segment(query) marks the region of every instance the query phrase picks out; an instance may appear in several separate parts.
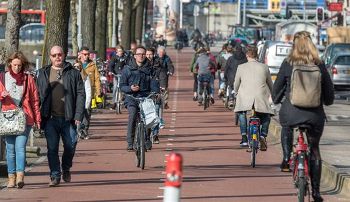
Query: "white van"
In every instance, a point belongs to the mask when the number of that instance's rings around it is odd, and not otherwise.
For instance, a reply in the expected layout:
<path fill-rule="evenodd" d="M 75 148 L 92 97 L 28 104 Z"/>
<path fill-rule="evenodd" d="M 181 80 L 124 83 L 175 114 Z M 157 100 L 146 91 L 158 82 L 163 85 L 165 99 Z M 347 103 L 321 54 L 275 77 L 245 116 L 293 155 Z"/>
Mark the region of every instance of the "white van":
<path fill-rule="evenodd" d="M 272 76 L 272 80 L 275 80 L 275 78 L 283 61 L 288 55 L 292 48 L 292 44 L 290 43 L 283 42 L 279 41 L 265 41 L 263 46 L 259 54 L 258 58 L 259 62 L 261 62 L 265 64 L 269 67 L 270 72 Z"/>

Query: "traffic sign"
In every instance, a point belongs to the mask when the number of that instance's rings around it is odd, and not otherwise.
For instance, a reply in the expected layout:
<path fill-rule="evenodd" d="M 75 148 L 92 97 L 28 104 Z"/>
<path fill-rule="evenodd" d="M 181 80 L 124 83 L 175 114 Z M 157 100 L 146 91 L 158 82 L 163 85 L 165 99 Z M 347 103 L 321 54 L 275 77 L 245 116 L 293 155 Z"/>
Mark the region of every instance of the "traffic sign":
<path fill-rule="evenodd" d="M 331 11 L 342 11 L 343 9 L 343 3 L 339 2 L 339 3 L 334 2 L 330 2 L 328 5 L 328 10 Z"/>

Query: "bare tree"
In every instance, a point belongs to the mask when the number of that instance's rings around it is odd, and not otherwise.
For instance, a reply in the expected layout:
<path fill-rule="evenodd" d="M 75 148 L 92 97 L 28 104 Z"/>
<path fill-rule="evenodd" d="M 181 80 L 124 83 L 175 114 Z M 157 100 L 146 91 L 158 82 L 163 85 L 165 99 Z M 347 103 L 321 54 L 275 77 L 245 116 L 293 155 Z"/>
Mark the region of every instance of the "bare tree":
<path fill-rule="evenodd" d="M 131 19 L 132 5 L 133 1 L 129 0 L 123 0 L 123 17 L 122 22 L 121 37 L 121 41 L 122 47 L 123 45 L 125 49 L 129 49 L 130 48 L 131 34 Z"/>
<path fill-rule="evenodd" d="M 82 3 L 82 10 L 84 13 L 84 14 L 81 20 L 82 31 L 82 35 L 83 43 L 82 41 L 83 46 L 87 46 L 90 50 L 94 50 L 95 49 L 94 44 L 95 46 L 95 18 L 96 4 L 96 0 L 83 0 Z"/>
<path fill-rule="evenodd" d="M 104 59 L 106 56 L 107 35 L 106 33 L 107 31 L 107 13 L 106 11 L 108 6 L 107 3 L 108 3 L 107 0 L 99 0 L 97 1 L 96 12 L 96 18 L 95 27 L 96 33 L 95 48 L 97 51 L 97 56 Z"/>
<path fill-rule="evenodd" d="M 140 0 L 139 6 L 138 4 L 136 10 L 135 28 L 135 39 L 140 43 L 142 43 L 142 34 L 143 30 L 144 16 L 146 1 L 147 0 Z"/>
<path fill-rule="evenodd" d="M 52 46 L 57 45 L 62 47 L 65 53 L 69 52 L 68 51 L 68 30 L 70 10 L 69 11 L 70 4 L 70 0 L 46 0 L 47 15 L 46 16 L 47 22 L 46 20 L 45 37 L 45 41 L 43 51 L 43 65 L 50 63 L 48 60 L 49 52 Z"/>
<path fill-rule="evenodd" d="M 112 45 L 112 41 L 113 25 L 113 4 L 114 0 L 108 0 L 108 11 L 107 15 L 108 37 L 108 47 L 111 47 Z"/>
<path fill-rule="evenodd" d="M 18 51 L 19 43 L 19 32 L 21 17 L 20 11 L 21 9 L 21 0 L 9 0 L 8 3 L 8 9 L 6 25 L 5 38 L 5 43 L 6 57 L 13 53 L 13 52 Z"/>
<path fill-rule="evenodd" d="M 77 0 L 70 0 L 71 12 L 71 33 L 72 41 L 73 55 L 77 55 L 78 51 L 79 46 L 78 48 L 77 31 L 77 13 L 76 8 Z"/>

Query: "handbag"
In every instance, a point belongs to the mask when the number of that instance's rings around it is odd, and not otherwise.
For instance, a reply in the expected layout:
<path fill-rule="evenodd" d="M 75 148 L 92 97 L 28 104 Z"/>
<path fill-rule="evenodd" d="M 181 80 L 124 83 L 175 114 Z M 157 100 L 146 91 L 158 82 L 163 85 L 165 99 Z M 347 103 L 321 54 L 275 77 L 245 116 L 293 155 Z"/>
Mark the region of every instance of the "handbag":
<path fill-rule="evenodd" d="M 1 108 L 1 104 L 0 107 L 0 136 L 15 135 L 19 135 L 24 133 L 26 128 L 26 116 L 22 108 L 23 100 L 25 96 L 28 85 L 27 84 L 27 80 L 26 78 L 25 83 L 26 83 L 22 98 L 16 109 L 12 110 L 2 111 Z M 5 87 L 5 83 L 3 80 L 2 82 Z"/>
<path fill-rule="evenodd" d="M 154 102 L 152 99 L 146 98 L 148 99 L 146 99 L 140 103 L 140 108 L 142 115 L 143 113 L 145 126 L 147 128 L 152 128 L 159 124 L 160 123 L 160 119 L 158 115 L 157 114 Z"/>

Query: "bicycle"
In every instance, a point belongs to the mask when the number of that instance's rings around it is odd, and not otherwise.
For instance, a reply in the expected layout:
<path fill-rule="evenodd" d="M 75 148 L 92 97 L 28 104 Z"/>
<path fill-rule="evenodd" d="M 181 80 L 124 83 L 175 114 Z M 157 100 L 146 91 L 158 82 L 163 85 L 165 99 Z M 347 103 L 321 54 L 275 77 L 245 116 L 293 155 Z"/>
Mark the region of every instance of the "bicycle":
<path fill-rule="evenodd" d="M 310 191 L 309 187 L 310 183 L 309 166 L 309 150 L 307 142 L 306 144 L 304 138 L 304 133 L 306 136 L 307 130 L 310 127 L 307 125 L 300 125 L 297 130 L 299 131 L 298 139 L 297 144 L 294 145 L 294 150 L 290 160 L 290 164 L 292 169 L 293 175 L 293 180 L 294 184 L 298 191 L 297 193 L 298 197 L 298 202 L 304 202 L 306 196 L 307 197 L 309 202 L 310 200 Z"/>
<path fill-rule="evenodd" d="M 204 91 L 202 92 L 203 93 L 199 92 L 199 94 L 202 94 L 202 98 L 203 99 L 202 103 L 205 111 L 208 107 L 209 109 L 210 103 L 210 98 L 209 91 L 210 85 L 209 81 L 205 80 L 201 81 L 197 81 L 200 82 L 200 87 L 199 91 Z"/>
<path fill-rule="evenodd" d="M 116 95 L 115 99 L 116 107 L 115 109 L 117 114 L 121 114 L 122 113 L 121 111 L 123 103 L 122 98 L 123 95 L 121 90 L 120 87 L 121 74 L 114 74 L 113 72 L 114 77 L 115 77 L 117 82 L 116 84 L 115 97 Z"/>
<path fill-rule="evenodd" d="M 254 168 L 256 164 L 256 154 L 257 154 L 259 149 L 260 127 L 261 126 L 260 119 L 257 117 L 254 109 L 252 109 L 252 114 L 250 118 L 249 119 L 248 141 L 249 148 L 249 152 L 251 152 L 251 166 Z"/>
<path fill-rule="evenodd" d="M 146 145 L 145 147 L 146 135 L 147 129 L 145 124 L 146 122 L 145 118 L 146 119 L 145 115 L 142 111 L 142 102 L 143 102 L 148 99 L 149 99 L 156 94 L 152 92 L 149 96 L 145 97 L 138 98 L 131 95 L 126 94 L 126 96 L 130 97 L 135 100 L 138 104 L 140 109 L 138 112 L 136 119 L 136 125 L 134 141 L 134 146 L 136 158 L 136 166 L 142 168 L 140 169 L 144 169 L 145 165 L 145 159 Z"/>

